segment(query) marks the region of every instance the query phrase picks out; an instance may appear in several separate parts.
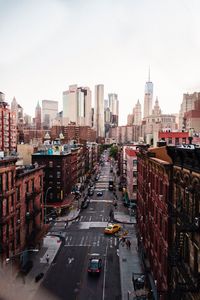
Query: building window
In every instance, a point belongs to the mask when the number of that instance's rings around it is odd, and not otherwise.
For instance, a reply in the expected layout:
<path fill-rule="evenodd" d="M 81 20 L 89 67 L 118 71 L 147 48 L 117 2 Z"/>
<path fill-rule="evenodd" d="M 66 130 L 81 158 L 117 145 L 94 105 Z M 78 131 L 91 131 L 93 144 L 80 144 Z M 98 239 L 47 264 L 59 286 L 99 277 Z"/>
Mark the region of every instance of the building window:
<path fill-rule="evenodd" d="M 29 190 L 29 186 L 28 182 L 25 182 L 26 188 L 26 192 L 30 191 Z"/>
<path fill-rule="evenodd" d="M 6 176 L 6 190 L 9 190 L 9 175 L 7 171 Z"/>
<path fill-rule="evenodd" d="M 16 233 L 16 243 L 18 247 L 20 244 L 20 230 L 17 230 Z"/>
<path fill-rule="evenodd" d="M 8 216 L 9 212 L 9 199 L 7 197 L 6 202 L 6 213 Z"/>
<path fill-rule="evenodd" d="M 31 183 L 32 193 L 34 190 L 34 179 L 31 179 Z"/>
<path fill-rule="evenodd" d="M 133 193 L 137 193 L 137 186 L 135 185 L 133 185 Z"/>
<path fill-rule="evenodd" d="M 40 187 L 42 187 L 42 175 L 39 176 Z"/>
<path fill-rule="evenodd" d="M 168 144 L 172 144 L 172 138 L 169 137 L 168 140 Z"/>
<path fill-rule="evenodd" d="M 6 237 L 8 240 L 9 236 L 9 224 L 6 224 Z"/>
<path fill-rule="evenodd" d="M 162 232 L 162 215 L 160 213 L 160 232 Z"/>
<path fill-rule="evenodd" d="M 137 178 L 137 174 L 139 174 L 135 171 L 133 171 L 133 177 L 136 178 Z"/>
<path fill-rule="evenodd" d="M 160 195 L 163 195 L 163 180 L 161 178 L 160 183 L 160 190 L 159 188 L 160 192 L 159 190 Z"/>
<path fill-rule="evenodd" d="M 11 206 L 13 209 L 14 205 L 14 194 L 12 194 L 11 197 Z"/>
<path fill-rule="evenodd" d="M 3 174 L 0 174 L 0 193 L 4 192 L 3 191 Z"/>
<path fill-rule="evenodd" d="M 179 145 L 179 138 L 175 138 L 175 145 Z"/>
<path fill-rule="evenodd" d="M 11 188 L 14 188 L 14 172 L 12 170 L 11 175 Z"/>
<path fill-rule="evenodd" d="M 49 167 L 52 168 L 53 168 L 53 161 L 49 161 Z"/>
<path fill-rule="evenodd" d="M 133 170 L 137 170 L 137 160 L 133 160 Z"/>
<path fill-rule="evenodd" d="M 16 197 L 18 203 L 20 200 L 20 188 L 18 187 L 16 187 Z"/>
<path fill-rule="evenodd" d="M 61 172 L 59 171 L 57 171 L 57 178 L 61 178 Z"/>

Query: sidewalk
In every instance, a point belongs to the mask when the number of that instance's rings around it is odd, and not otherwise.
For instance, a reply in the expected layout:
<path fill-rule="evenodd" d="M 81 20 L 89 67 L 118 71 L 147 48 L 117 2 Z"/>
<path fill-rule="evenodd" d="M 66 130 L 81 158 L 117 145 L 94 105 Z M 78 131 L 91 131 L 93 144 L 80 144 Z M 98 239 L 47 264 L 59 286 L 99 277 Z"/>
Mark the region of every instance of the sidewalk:
<path fill-rule="evenodd" d="M 133 299 L 134 292 L 134 288 L 132 279 L 133 273 L 143 274 L 142 266 L 137 248 L 137 242 L 136 231 L 132 221 L 129 215 L 124 213 L 121 214 L 117 212 L 115 214 L 114 212 L 114 217 L 115 221 L 121 223 L 125 224 L 129 224 L 128 229 L 128 234 L 126 238 L 131 241 L 131 245 L 130 249 L 127 249 L 126 245 L 121 242 L 119 244 L 119 254 L 120 274 L 121 286 L 122 300 Z"/>
<path fill-rule="evenodd" d="M 136 221 L 134 216 L 130 216 L 128 209 L 124 207 L 123 203 L 121 199 L 121 193 L 117 190 L 118 200 L 118 208 L 114 212 L 114 218 L 115 222 L 123 223 L 129 232 L 127 237 L 130 241 L 132 246 L 128 250 L 125 244 L 124 246 L 120 241 L 118 250 L 119 257 L 121 286 L 122 300 L 132 300 L 134 293 L 134 288 L 132 278 L 133 273 L 143 273 L 139 255 L 137 251 L 137 240 L 135 226 Z M 18 280 L 17 290 L 18 290 L 21 299 L 29 300 L 33 299 L 38 290 L 42 280 L 35 282 L 35 277 L 40 273 L 44 273 L 44 278 L 46 273 L 50 267 L 54 260 L 62 244 L 62 236 L 56 235 L 52 235 L 50 232 L 44 237 L 42 245 L 38 253 L 33 255 L 33 267 L 30 271 L 27 276 Z M 57 219 L 56 222 L 69 222 L 74 220 L 79 217 L 80 209 L 78 208 L 78 201 L 76 201 L 68 212 L 68 214 Z M 49 258 L 47 263 L 47 253 Z M 79 205 L 81 202 L 80 198 Z"/>
<path fill-rule="evenodd" d="M 130 249 L 127 249 L 126 245 L 121 242 L 119 244 L 119 258 L 120 270 L 121 292 L 122 300 L 127 300 L 138 299 L 135 294 L 138 293 L 143 290 L 134 291 L 133 279 L 133 273 L 142 275 L 144 272 L 141 261 L 140 256 L 138 251 L 136 229 L 136 220 L 135 216 L 131 216 L 128 208 L 124 206 L 122 198 L 122 192 L 118 191 L 118 187 L 119 179 L 117 178 L 116 182 L 117 184 L 116 189 L 118 208 L 114 211 L 114 215 L 113 220 L 118 223 L 124 224 L 124 226 L 128 232 L 126 239 L 130 240 L 131 244 Z M 134 276 L 135 278 L 140 276 Z"/>
<path fill-rule="evenodd" d="M 48 270 L 53 263 L 59 250 L 62 243 L 62 236 L 55 234 L 51 234 L 50 232 L 42 239 L 41 246 L 38 253 L 31 254 L 30 258 L 33 262 L 33 266 L 29 272 L 26 276 L 19 276 L 13 280 L 8 279 L 7 283 L 8 287 L 3 291 L 7 294 L 0 293 L 0 297 L 5 296 L 5 299 L 14 299 L 16 295 L 19 298 L 23 300 L 29 300 L 34 299 L 34 297 L 37 292 L 42 281 L 42 277 L 44 278 Z M 78 217 L 80 211 L 75 204 L 72 209 L 70 209 L 67 215 L 63 217 L 62 222 L 68 221 L 68 222 L 72 221 Z M 38 282 L 35 281 L 35 277 L 42 272 L 44 274 Z"/>

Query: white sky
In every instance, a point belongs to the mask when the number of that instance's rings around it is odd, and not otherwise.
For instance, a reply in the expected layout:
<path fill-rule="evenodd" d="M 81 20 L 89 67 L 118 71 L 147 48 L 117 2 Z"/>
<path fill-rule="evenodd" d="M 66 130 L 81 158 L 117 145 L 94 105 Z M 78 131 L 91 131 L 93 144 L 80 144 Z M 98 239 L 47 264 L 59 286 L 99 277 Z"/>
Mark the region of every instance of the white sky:
<path fill-rule="evenodd" d="M 6 94 L 6 101 L 10 103 L 14 95 L 26 113 L 33 115 L 38 100 L 58 100 L 60 105 L 58 109 L 62 110 L 62 92 L 68 89 L 69 84 L 77 84 L 81 86 L 89 86 L 93 93 L 95 84 L 104 84 L 106 99 L 108 93 L 117 93 L 120 103 L 120 125 L 126 124 L 127 114 L 131 112 L 138 98 L 143 106 L 144 92 L 144 86 L 148 76 L 148 68 L 151 67 L 151 79 L 154 84 L 154 101 L 157 95 L 163 113 L 178 113 L 183 93 L 189 92 L 200 91 L 200 0 L 194 0 L 93 0 L 0 0 L 0 91 Z"/>

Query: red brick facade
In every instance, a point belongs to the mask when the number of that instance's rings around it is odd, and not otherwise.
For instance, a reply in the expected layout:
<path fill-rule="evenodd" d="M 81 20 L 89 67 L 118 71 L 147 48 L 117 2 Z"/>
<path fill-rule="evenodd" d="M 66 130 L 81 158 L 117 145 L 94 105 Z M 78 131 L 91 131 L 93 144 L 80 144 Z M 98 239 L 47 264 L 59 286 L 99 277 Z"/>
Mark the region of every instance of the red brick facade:
<path fill-rule="evenodd" d="M 164 297 L 169 288 L 168 284 L 169 280 L 168 259 L 169 235 L 168 229 L 169 227 L 168 220 L 168 203 L 171 198 L 171 188 L 170 184 L 172 176 L 172 167 L 170 158 L 168 157 L 168 161 L 161 159 L 164 156 L 168 156 L 162 150 L 154 152 L 153 149 L 149 151 L 141 150 L 138 156 L 138 207 L 137 211 L 139 236 L 138 237 L 141 244 L 141 250 L 143 253 L 144 262 L 149 261 L 146 265 L 147 270 L 148 268 L 148 263 L 154 279 L 157 283 L 157 289 L 161 296 L 161 299 L 168 299 Z"/>
<path fill-rule="evenodd" d="M 43 228 L 43 215 L 42 211 L 43 193 L 42 194 L 43 186 L 43 169 L 41 168 L 32 167 L 28 169 L 21 168 L 17 170 L 15 164 L 17 160 L 16 158 L 6 158 L 0 161 L 0 224 L 1 222 L 0 231 L 0 242 L 1 264 L 7 258 L 18 253 L 29 246 L 34 246 L 34 243 L 37 236 Z"/>

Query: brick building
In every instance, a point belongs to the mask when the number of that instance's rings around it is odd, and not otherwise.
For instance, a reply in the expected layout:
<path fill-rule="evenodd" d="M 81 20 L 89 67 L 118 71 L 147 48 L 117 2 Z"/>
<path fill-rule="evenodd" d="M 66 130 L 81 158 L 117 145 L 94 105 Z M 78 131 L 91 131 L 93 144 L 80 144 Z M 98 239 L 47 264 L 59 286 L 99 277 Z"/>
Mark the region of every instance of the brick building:
<path fill-rule="evenodd" d="M 52 126 L 50 135 L 52 139 L 53 140 L 57 138 L 62 131 L 63 137 L 63 143 L 67 143 L 72 140 L 76 140 L 78 144 L 79 143 L 83 143 L 81 142 L 86 141 L 92 142 L 96 141 L 96 133 L 92 128 L 88 126 L 83 126 L 70 125 L 66 126 Z"/>
<path fill-rule="evenodd" d="M 158 148 L 152 148 L 148 150 L 141 149 L 137 156 L 138 166 L 138 197 L 137 201 L 138 235 L 138 241 L 145 269 L 147 273 L 150 283 L 152 283 L 152 289 L 155 289 L 155 284 L 161 299 L 168 299 L 167 296 L 169 289 L 169 280 L 170 272 L 168 262 L 168 254 L 170 245 L 170 237 L 168 211 L 168 204 L 172 196 L 171 182 L 172 178 L 172 160 L 167 154 L 165 146 Z"/>
<path fill-rule="evenodd" d="M 41 232 L 43 228 L 43 214 L 42 210 L 43 196 L 43 171 L 42 167 L 21 168 L 16 169 L 16 164 L 17 158 L 13 157 L 8 157 L 0 160 L 0 239 L 0 263 L 2 264 L 8 258 L 22 251 L 27 247 L 34 246 L 37 237 Z"/>
<path fill-rule="evenodd" d="M 170 212 L 170 220 L 172 224 L 172 246 L 170 250 L 171 276 L 171 288 L 170 299 L 176 299 L 195 300 L 200 299 L 200 148 L 191 147 L 168 147 L 168 154 L 172 157 L 173 163 L 173 194 Z"/>
<path fill-rule="evenodd" d="M 167 146 L 168 145 L 172 144 L 175 145 L 185 144 L 189 143 L 188 136 L 189 138 L 189 133 L 185 131 L 181 132 L 173 131 L 159 131 L 158 136 L 159 140 L 161 139 L 165 141 L 166 141 Z"/>
<path fill-rule="evenodd" d="M 71 186 L 74 179 L 73 166 L 74 163 L 71 158 L 71 153 L 64 153 L 58 154 L 57 152 L 48 150 L 43 152 L 34 153 L 32 156 L 32 162 L 33 164 L 37 163 L 39 165 L 44 165 L 44 188 L 45 202 L 49 204 L 58 202 L 62 203 L 71 190 Z M 73 157 L 76 165 L 77 165 L 77 159 L 75 154 Z"/>
<path fill-rule="evenodd" d="M 132 204 L 136 203 L 137 199 L 137 157 L 136 153 L 139 152 L 136 150 L 136 146 L 128 147 L 128 145 L 125 149 L 127 165 L 127 187 L 126 187 L 128 195 L 129 203 L 130 207 L 132 207 Z"/>

